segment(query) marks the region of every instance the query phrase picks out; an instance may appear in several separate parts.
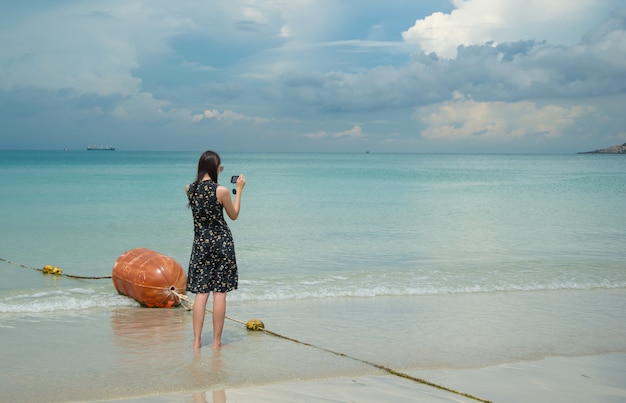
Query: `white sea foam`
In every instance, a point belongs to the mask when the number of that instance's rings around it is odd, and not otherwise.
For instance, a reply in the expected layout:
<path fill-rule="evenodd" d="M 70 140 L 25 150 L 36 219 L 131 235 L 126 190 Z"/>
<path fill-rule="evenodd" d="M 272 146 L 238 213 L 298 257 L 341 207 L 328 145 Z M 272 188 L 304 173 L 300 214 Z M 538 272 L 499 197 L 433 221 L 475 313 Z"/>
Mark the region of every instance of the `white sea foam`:
<path fill-rule="evenodd" d="M 85 288 L 76 288 L 45 290 L 37 290 L 33 291 L 23 290 L 20 293 L 4 297 L 0 302 L 0 313 L 35 313 L 68 311 L 80 311 L 98 308 L 107 308 L 126 306 L 136 306 L 140 304 L 130 298 L 120 295 L 111 287 L 101 287 L 93 288 L 87 287 Z"/>

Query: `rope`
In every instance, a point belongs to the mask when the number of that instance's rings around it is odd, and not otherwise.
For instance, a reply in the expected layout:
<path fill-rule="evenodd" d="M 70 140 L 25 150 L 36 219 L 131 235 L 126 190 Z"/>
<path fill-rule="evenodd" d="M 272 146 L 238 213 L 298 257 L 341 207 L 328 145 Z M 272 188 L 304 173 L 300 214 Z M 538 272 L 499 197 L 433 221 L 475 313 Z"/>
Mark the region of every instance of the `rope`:
<path fill-rule="evenodd" d="M 68 277 L 68 278 L 83 279 L 111 279 L 113 276 L 82 276 L 67 274 L 63 273 L 62 269 L 56 266 L 46 265 L 41 268 L 38 268 L 17 263 L 11 261 L 0 257 L 0 261 L 3 261 L 9 264 L 24 268 L 37 270 L 45 274 L 49 274 Z"/>
<path fill-rule="evenodd" d="M 305 342 L 265 329 L 263 322 L 257 319 L 252 319 L 247 322 L 232 318 L 225 315 L 225 319 L 244 325 L 249 329 L 261 331 L 276 337 L 291 341 L 295 343 L 310 347 L 339 356 L 351 359 L 387 372 L 388 374 L 396 376 L 445 391 L 478 401 L 486 403 L 492 403 L 491 401 L 474 395 L 457 390 L 399 371 L 393 369 L 386 366 L 365 360 Z M 175 291 L 172 291 L 180 300 L 184 308 L 188 311 L 193 310 L 193 304 L 187 295 L 180 294 Z M 213 313 L 210 309 L 205 309 L 206 312 Z"/>
<path fill-rule="evenodd" d="M 178 297 L 180 304 L 188 311 L 192 310 L 193 303 L 192 303 L 187 295 L 181 294 L 179 293 L 175 290 L 171 290 L 171 293 Z"/>
<path fill-rule="evenodd" d="M 417 377 L 411 375 L 388 367 L 342 353 L 321 347 L 282 335 L 272 331 L 262 328 L 257 329 L 263 331 L 274 336 L 307 346 L 339 356 L 348 358 L 385 371 L 391 375 L 411 380 L 417 383 L 419 383 L 459 395 L 481 402 L 491 403 L 491 401 L 457 390 Z M 243 322 L 237 321 L 237 322 L 241 323 Z"/>

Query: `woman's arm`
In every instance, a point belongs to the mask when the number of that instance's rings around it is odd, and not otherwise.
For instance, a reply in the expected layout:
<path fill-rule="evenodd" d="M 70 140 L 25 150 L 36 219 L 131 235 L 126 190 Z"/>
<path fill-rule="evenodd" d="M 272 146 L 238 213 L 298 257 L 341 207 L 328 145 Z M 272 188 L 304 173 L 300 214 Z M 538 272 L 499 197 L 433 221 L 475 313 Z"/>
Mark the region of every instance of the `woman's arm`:
<path fill-rule="evenodd" d="M 245 185 L 245 177 L 242 175 L 240 175 L 236 183 L 236 191 L 234 203 L 232 200 L 230 195 L 230 191 L 224 186 L 219 185 L 216 191 L 218 200 L 223 206 L 226 212 L 230 219 L 235 220 L 237 219 L 240 211 L 241 197 L 242 191 Z"/>

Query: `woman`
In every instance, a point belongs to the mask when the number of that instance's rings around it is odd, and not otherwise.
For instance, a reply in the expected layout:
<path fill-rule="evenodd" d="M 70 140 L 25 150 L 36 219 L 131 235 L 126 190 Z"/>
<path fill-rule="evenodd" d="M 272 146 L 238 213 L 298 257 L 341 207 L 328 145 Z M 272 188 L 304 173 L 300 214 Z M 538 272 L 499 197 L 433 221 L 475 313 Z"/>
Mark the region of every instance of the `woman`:
<path fill-rule="evenodd" d="M 186 192 L 192 212 L 194 225 L 194 238 L 188 272 L 186 290 L 196 294 L 193 306 L 193 325 L 194 339 L 193 346 L 196 350 L 202 346 L 201 339 L 206 307 L 210 292 L 213 292 L 213 349 L 222 347 L 221 338 L 224 324 L 226 308 L 226 293 L 236 289 L 238 285 L 238 273 L 232 235 L 223 215 L 223 209 L 232 220 L 237 220 L 240 210 L 241 194 L 246 182 L 243 174 L 239 175 L 236 184 L 236 193 L 234 203 L 227 187 L 218 184 L 218 175 L 223 169 L 219 155 L 212 151 L 205 151 L 199 159 L 196 181 L 186 187 Z"/>

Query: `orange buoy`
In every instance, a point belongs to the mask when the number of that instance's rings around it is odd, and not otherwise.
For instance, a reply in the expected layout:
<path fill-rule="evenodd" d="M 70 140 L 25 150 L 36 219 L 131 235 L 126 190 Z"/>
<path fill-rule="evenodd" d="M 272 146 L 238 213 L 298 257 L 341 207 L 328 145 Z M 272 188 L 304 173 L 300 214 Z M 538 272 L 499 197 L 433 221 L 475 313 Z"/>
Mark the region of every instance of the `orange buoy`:
<path fill-rule="evenodd" d="M 186 280 L 186 275 L 179 263 L 172 258 L 146 248 L 136 248 L 123 253 L 116 261 L 112 273 L 112 280 L 116 290 L 121 294 L 133 298 L 146 307 L 170 308 L 179 305 L 181 301 L 174 291 L 179 294 L 185 294 Z"/>

